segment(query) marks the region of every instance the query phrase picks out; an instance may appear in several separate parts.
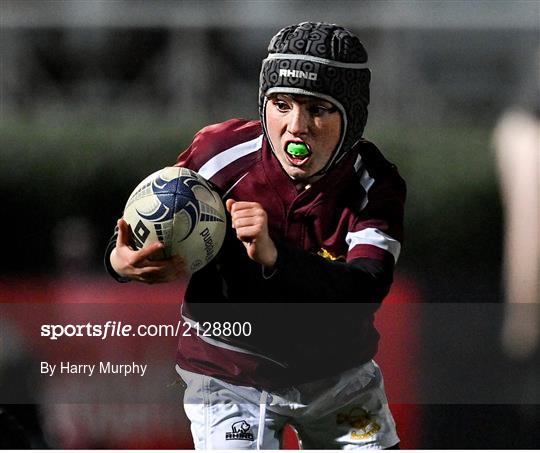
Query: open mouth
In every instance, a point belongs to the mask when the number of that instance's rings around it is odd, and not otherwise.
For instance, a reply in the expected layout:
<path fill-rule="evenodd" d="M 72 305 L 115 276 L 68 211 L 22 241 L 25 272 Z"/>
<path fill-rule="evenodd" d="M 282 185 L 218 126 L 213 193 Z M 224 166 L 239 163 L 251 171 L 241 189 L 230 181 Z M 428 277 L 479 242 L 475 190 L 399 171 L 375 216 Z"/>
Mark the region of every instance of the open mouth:
<path fill-rule="evenodd" d="M 284 150 L 286 154 L 288 159 L 293 165 L 298 166 L 305 164 L 310 158 L 312 154 L 311 150 L 308 144 L 304 142 L 300 141 L 289 141 L 285 144 L 285 148 Z"/>

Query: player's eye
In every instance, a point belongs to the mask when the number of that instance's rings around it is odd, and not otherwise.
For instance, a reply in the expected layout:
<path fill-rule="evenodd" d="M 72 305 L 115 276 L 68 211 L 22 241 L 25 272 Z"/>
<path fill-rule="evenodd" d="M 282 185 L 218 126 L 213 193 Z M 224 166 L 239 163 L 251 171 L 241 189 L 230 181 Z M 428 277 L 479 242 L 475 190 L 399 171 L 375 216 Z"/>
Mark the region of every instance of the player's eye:
<path fill-rule="evenodd" d="M 290 108 L 289 104 L 286 102 L 282 100 L 278 99 L 272 101 L 273 103 L 279 111 L 284 112 L 289 110 Z"/>
<path fill-rule="evenodd" d="M 311 105 L 308 110 L 311 115 L 317 117 L 319 117 L 325 114 L 334 112 L 336 110 L 332 107 L 330 107 L 323 105 Z"/>

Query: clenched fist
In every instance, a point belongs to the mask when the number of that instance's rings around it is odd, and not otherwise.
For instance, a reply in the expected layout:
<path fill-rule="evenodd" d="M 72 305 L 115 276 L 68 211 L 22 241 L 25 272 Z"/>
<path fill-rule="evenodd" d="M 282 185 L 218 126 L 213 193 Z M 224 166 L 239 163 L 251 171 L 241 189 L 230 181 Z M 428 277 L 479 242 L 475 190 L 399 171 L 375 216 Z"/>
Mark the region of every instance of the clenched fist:
<path fill-rule="evenodd" d="M 236 231 L 237 236 L 246 248 L 248 256 L 253 260 L 268 269 L 272 269 L 276 262 L 278 253 L 274 243 L 269 235 L 267 214 L 263 207 L 257 202 L 247 202 L 243 201 L 237 202 L 231 198 L 226 201 L 226 207 L 232 218 L 232 226 Z"/>

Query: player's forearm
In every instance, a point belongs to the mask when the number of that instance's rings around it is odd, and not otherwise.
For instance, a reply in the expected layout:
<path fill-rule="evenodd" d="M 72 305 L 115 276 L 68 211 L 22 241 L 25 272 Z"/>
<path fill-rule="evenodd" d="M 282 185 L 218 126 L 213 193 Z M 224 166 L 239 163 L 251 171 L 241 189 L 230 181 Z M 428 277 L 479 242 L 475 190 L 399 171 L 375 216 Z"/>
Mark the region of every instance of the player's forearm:
<path fill-rule="evenodd" d="M 278 258 L 274 267 L 275 271 L 272 278 L 282 286 L 290 288 L 299 299 L 326 302 L 355 302 L 380 303 L 388 292 L 393 278 L 393 263 L 389 260 L 384 262 L 370 259 L 357 259 L 350 263 L 330 262 L 321 257 L 290 246 L 278 245 Z"/>

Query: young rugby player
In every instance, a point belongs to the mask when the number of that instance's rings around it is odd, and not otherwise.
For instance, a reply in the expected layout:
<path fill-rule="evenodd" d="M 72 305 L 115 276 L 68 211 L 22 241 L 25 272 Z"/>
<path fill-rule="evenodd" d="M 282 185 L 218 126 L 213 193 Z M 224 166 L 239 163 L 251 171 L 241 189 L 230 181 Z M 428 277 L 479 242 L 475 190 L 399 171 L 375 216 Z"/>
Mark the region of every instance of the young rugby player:
<path fill-rule="evenodd" d="M 192 169 L 211 182 L 225 200 L 231 223 L 219 257 L 191 277 L 182 307 L 182 316 L 188 326 L 207 321 L 250 321 L 252 334 L 237 337 L 220 332 L 209 337 L 193 334 L 180 337 L 177 370 L 187 385 L 184 401 L 197 449 L 274 449 L 280 446 L 280 435 L 286 422 L 296 427 L 305 449 L 393 448 L 400 443 L 384 392 L 382 374 L 373 360 L 380 337 L 373 324 L 375 312 L 389 290 L 401 247 L 405 186 L 394 165 L 388 162 L 374 145 L 362 138 L 368 113 L 370 73 L 365 49 L 357 37 L 345 28 L 333 24 L 306 22 L 281 29 L 272 39 L 260 73 L 259 121 L 235 119 L 201 129 L 188 149 L 178 157 L 177 165 Z M 149 283 L 171 281 L 185 274 L 180 257 L 156 262 L 147 259 L 162 246 L 156 244 L 137 251 L 130 246 L 128 226 L 122 219 L 106 253 L 106 267 L 120 281 L 135 280 Z"/>

